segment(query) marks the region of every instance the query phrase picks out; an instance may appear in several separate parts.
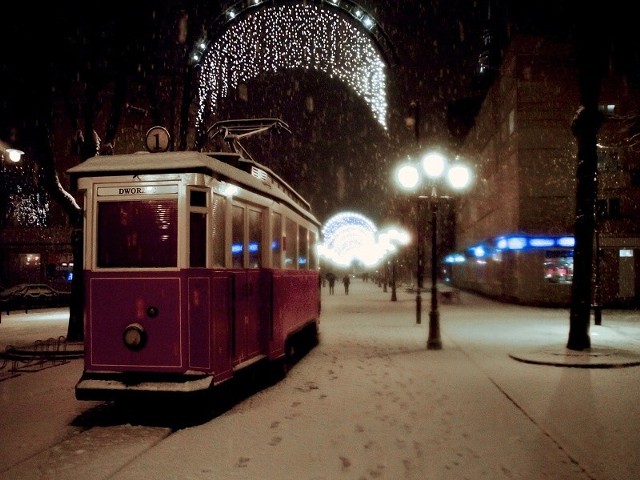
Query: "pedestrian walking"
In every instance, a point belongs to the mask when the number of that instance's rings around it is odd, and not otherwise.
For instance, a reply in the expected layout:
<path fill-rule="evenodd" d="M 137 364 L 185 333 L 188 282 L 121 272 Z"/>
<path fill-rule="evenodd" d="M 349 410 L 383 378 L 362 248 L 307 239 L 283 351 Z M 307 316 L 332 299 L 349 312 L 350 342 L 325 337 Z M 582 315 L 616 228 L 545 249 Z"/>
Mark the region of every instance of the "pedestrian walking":
<path fill-rule="evenodd" d="M 345 292 L 345 293 L 347 296 L 349 292 L 350 278 L 348 274 L 347 274 L 343 277 L 343 281 Z"/>
<path fill-rule="evenodd" d="M 332 272 L 328 272 L 326 276 L 329 284 L 329 294 L 332 295 L 334 294 L 335 283 L 336 277 Z"/>

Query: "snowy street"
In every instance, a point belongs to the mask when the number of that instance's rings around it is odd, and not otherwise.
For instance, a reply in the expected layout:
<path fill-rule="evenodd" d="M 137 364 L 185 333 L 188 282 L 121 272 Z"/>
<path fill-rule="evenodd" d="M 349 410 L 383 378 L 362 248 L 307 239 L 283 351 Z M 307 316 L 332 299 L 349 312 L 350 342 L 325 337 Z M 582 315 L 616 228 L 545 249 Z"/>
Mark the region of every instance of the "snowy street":
<path fill-rule="evenodd" d="M 0 480 L 69 479 L 89 478 L 93 480 L 188 479 L 332 480 L 337 479 L 577 479 L 616 480 L 640 478 L 640 366 L 615 365 L 615 357 L 640 360 L 640 318 L 637 311 L 603 311 L 603 326 L 591 326 L 592 350 L 610 356 L 614 368 L 579 368 L 522 362 L 516 359 L 545 350 L 539 358 L 566 357 L 569 310 L 536 308 L 502 304 L 462 292 L 460 303 L 439 303 L 443 350 L 426 350 L 430 294 L 423 294 L 421 325 L 416 325 L 415 295 L 399 289 L 397 303 L 377 285 L 355 279 L 347 296 L 340 285 L 333 296 L 323 287 L 320 344 L 296 365 L 284 380 L 250 396 L 225 411 L 189 425 L 179 425 L 170 411 L 159 417 L 109 404 L 76 401 L 72 390 L 82 371 L 82 360 L 75 359 L 61 365 L 7 377 L 8 364 L 0 372 Z M 0 348 L 66 334 L 66 310 L 4 314 L 0 326 Z"/>

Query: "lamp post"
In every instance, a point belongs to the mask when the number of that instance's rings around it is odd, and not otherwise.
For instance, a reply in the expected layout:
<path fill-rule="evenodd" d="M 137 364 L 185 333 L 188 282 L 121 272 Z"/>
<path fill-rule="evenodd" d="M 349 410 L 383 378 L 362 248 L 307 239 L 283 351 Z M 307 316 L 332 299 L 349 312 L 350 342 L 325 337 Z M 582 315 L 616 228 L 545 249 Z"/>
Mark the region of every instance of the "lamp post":
<path fill-rule="evenodd" d="M 471 170 L 461 163 L 449 165 L 445 156 L 437 152 L 429 152 L 422 158 L 419 167 L 412 164 L 405 164 L 398 169 L 397 176 L 399 182 L 402 187 L 410 191 L 418 188 L 425 176 L 430 188 L 429 195 L 419 195 L 416 223 L 418 235 L 418 243 L 420 243 L 420 214 L 419 203 L 421 199 L 429 200 L 431 215 L 431 300 L 429 316 L 429 333 L 427 343 L 427 348 L 437 350 L 442 348 L 440 333 L 438 303 L 437 274 L 438 267 L 437 242 L 438 195 L 437 186 L 441 179 L 445 178 L 450 187 L 457 190 L 462 190 L 471 183 Z M 421 245 L 417 247 L 418 255 L 417 261 L 418 265 L 416 307 L 416 323 L 421 323 L 421 280 L 423 258 Z"/>
<path fill-rule="evenodd" d="M 422 305 L 421 293 L 423 286 L 424 264 L 424 242 L 422 234 L 420 208 L 420 199 L 419 195 L 416 199 L 416 255 L 417 259 L 416 266 L 416 324 L 421 324 L 421 317 Z"/>
<path fill-rule="evenodd" d="M 391 301 L 397 301 L 396 288 L 396 255 L 398 246 L 403 246 L 409 244 L 409 234 L 401 228 L 392 227 L 388 227 L 380 234 L 379 241 L 385 256 L 391 253 L 391 278 L 390 282 L 391 288 Z M 388 266 L 388 260 L 385 258 L 385 285 L 386 287 L 386 277 Z"/>
<path fill-rule="evenodd" d="M 392 258 L 392 267 L 391 284 L 392 292 L 391 297 L 391 301 L 397 301 L 396 288 L 396 259 L 395 254 Z"/>

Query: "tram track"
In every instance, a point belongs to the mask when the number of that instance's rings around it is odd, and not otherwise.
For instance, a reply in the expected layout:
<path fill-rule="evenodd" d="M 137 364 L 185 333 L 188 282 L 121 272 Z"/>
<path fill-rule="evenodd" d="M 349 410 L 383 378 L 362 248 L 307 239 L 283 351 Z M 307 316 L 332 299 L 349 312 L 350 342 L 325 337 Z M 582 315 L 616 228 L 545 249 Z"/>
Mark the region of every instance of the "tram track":
<path fill-rule="evenodd" d="M 241 376 L 218 393 L 217 398 L 211 398 L 206 402 L 190 402 L 186 404 L 178 400 L 157 403 L 124 401 L 98 403 L 80 413 L 67 425 L 68 430 L 65 436 L 41 445 L 28 456 L 7 466 L 0 464 L 0 480 L 76 480 L 80 478 L 90 478 L 94 480 L 107 480 L 116 476 L 118 472 L 175 433 L 183 429 L 203 424 L 222 414 L 234 405 L 265 387 L 269 384 L 257 382 L 251 377 L 245 378 Z"/>
<path fill-rule="evenodd" d="M 37 479 L 56 480 L 76 480 L 80 478 L 90 478 L 94 480 L 106 480 L 113 477 L 123 468 L 173 434 L 183 428 L 196 424 L 209 418 L 202 410 L 172 409 L 168 404 L 150 408 L 142 404 L 108 402 L 97 404 L 78 415 L 71 423 L 67 435 L 52 442 L 48 445 L 5 469 L 0 465 L 0 480 L 33 480 Z"/>
<path fill-rule="evenodd" d="M 80 478 L 90 478 L 94 480 L 106 480 L 113 477 L 116 473 L 136 458 L 151 449 L 175 431 L 166 427 L 156 427 L 129 424 L 125 425 L 97 426 L 76 433 L 0 473 L 0 480 L 37 479 L 76 480 Z"/>

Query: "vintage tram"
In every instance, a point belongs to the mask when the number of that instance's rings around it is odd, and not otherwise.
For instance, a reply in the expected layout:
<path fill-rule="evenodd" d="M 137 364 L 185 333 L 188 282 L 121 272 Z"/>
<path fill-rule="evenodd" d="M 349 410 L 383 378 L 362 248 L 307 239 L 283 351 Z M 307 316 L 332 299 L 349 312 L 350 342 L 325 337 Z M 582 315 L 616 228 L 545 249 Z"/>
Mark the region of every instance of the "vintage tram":
<path fill-rule="evenodd" d="M 320 226 L 308 203 L 274 172 L 238 151 L 201 152 L 197 151 L 163 152 L 92 157 L 68 171 L 73 185 L 84 197 L 84 246 L 83 261 L 85 358 L 83 374 L 74 388 L 77 400 L 111 400 L 148 395 L 187 395 L 212 392 L 219 385 L 258 363 L 274 368 L 263 369 L 286 373 L 293 352 L 317 344 L 320 315 L 319 265 L 316 250 Z"/>

